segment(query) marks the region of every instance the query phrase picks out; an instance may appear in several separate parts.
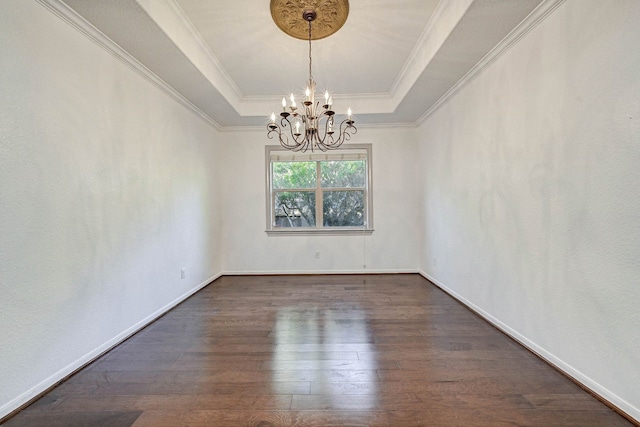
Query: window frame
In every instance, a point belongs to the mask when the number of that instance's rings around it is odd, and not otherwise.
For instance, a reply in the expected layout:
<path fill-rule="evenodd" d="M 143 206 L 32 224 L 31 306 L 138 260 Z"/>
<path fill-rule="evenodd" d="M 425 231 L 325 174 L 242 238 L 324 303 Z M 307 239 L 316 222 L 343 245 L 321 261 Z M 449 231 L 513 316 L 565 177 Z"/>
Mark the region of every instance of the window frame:
<path fill-rule="evenodd" d="M 265 146 L 266 198 L 266 233 L 270 235 L 355 235 L 370 234 L 374 231 L 373 227 L 372 166 L 372 144 L 349 144 L 338 149 L 325 152 L 320 151 L 301 153 L 293 153 L 279 145 L 269 145 Z M 275 227 L 275 216 L 274 203 L 276 191 L 312 191 L 317 194 L 323 191 L 362 191 L 362 187 L 355 188 L 329 187 L 322 187 L 320 169 L 320 162 L 328 160 L 341 160 L 341 156 L 352 154 L 356 152 L 364 157 L 366 170 L 364 192 L 365 204 L 365 217 L 362 226 L 346 227 L 323 226 L 322 221 L 318 220 L 315 227 Z M 286 158 L 296 158 L 302 161 L 309 161 L 316 162 L 316 187 L 303 189 L 272 189 L 272 164 L 277 158 L 279 154 Z M 322 212 L 323 208 L 321 200 L 316 200 L 316 219 L 322 218 Z"/>

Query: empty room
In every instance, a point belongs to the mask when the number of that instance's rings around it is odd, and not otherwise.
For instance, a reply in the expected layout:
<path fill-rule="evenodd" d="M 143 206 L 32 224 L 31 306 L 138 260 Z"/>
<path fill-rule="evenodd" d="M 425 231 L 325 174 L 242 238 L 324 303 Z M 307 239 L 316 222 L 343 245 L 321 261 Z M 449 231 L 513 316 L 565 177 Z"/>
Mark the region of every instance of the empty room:
<path fill-rule="evenodd" d="M 4 426 L 559 426 L 639 426 L 640 417 L 640 0 L 1 0 L 0 9 L 0 423 Z"/>

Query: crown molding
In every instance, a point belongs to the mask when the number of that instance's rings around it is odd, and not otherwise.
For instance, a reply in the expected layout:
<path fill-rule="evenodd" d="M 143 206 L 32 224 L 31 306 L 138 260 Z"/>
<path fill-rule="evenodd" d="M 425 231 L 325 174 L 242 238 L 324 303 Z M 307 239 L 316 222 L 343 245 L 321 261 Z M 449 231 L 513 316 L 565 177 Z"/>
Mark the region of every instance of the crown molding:
<path fill-rule="evenodd" d="M 176 0 L 134 0 L 146 11 L 149 16 L 176 46 L 200 71 L 237 111 L 244 96 L 242 92 L 225 68 L 209 47 L 186 14 Z M 166 16 L 160 8 L 161 3 L 165 5 L 170 14 Z M 189 37 L 184 37 L 185 32 Z"/>
<path fill-rule="evenodd" d="M 41 6 L 66 23 L 117 59 L 129 68 L 150 82 L 166 94 L 185 107 L 189 109 L 214 128 L 220 130 L 222 126 L 197 107 L 186 98 L 131 55 L 94 26 L 77 13 L 61 0 L 36 0 Z"/>
<path fill-rule="evenodd" d="M 475 0 L 440 0 L 409 56 L 402 68 L 390 91 L 390 95 L 393 101 L 393 111 L 399 106 L 418 80 L 420 76 L 425 70 L 464 16 Z"/>
<path fill-rule="evenodd" d="M 449 8 L 451 4 L 451 1 L 440 0 L 434 11 L 413 48 L 407 60 L 403 65 L 400 72 L 391 87 L 390 93 L 396 93 L 401 85 L 405 83 L 408 78 L 409 71 L 416 67 L 416 63 L 419 52 L 422 50 L 431 36 L 437 23 Z"/>
<path fill-rule="evenodd" d="M 559 7 L 566 0 L 544 0 L 516 27 L 476 64 L 438 100 L 416 121 L 416 125 L 420 125 L 450 99 L 456 95 L 460 90 L 470 83 L 484 71 L 488 68 L 512 47 L 516 45 L 520 40 Z"/>

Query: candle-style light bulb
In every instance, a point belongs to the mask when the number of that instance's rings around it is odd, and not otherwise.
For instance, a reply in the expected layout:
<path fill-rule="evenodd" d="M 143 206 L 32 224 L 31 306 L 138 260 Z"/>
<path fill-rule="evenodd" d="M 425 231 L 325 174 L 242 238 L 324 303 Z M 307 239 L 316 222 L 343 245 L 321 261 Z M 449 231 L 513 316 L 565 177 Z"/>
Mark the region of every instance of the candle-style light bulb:
<path fill-rule="evenodd" d="M 325 96 L 325 102 L 327 105 L 330 97 L 328 91 L 325 91 L 324 98 Z"/>
<path fill-rule="evenodd" d="M 296 123 L 296 134 L 299 134 L 300 123 L 298 120 Z"/>
<path fill-rule="evenodd" d="M 295 100 L 294 95 L 295 94 L 291 93 L 290 98 L 291 102 L 291 106 L 292 108 L 296 108 L 296 104 Z"/>
<path fill-rule="evenodd" d="M 271 123 L 275 123 L 275 114 L 274 111 L 271 115 Z"/>
<path fill-rule="evenodd" d="M 283 96 L 282 101 L 283 112 L 284 111 L 286 111 L 286 100 Z"/>
<path fill-rule="evenodd" d="M 348 120 L 352 120 L 352 111 L 350 107 L 349 106 L 347 114 L 348 118 Z"/>
<path fill-rule="evenodd" d="M 332 96 L 329 96 L 327 103 L 329 107 L 331 107 L 333 103 Z"/>
<path fill-rule="evenodd" d="M 311 93 L 310 89 L 307 85 L 305 92 L 306 100 L 309 101 L 310 97 L 310 93 Z"/>

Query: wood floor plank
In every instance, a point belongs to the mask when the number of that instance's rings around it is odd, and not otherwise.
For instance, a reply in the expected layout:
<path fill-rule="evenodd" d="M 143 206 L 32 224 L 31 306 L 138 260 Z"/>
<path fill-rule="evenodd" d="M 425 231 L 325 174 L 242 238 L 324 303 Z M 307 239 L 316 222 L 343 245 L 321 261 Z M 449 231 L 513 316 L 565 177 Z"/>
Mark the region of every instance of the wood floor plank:
<path fill-rule="evenodd" d="M 219 279 L 64 382 L 6 422 L 6 426 L 220 426 L 458 426 L 631 426 L 629 422 L 418 275 L 380 275 L 272 276 L 228 276 Z"/>
<path fill-rule="evenodd" d="M 45 416 L 40 413 L 26 413 L 22 412 L 19 417 L 15 417 L 11 419 L 4 425 L 14 427 L 32 427 L 43 426 L 50 427 L 127 427 L 133 425 L 141 414 L 141 411 L 129 411 L 125 412 L 117 411 L 83 411 L 65 412 L 49 413 Z"/>
<path fill-rule="evenodd" d="M 356 427 L 389 427 L 388 415 L 383 411 L 336 411 L 332 412 L 322 411 L 215 411 L 204 410 L 200 411 L 147 411 L 134 423 L 132 427 L 174 427 L 179 426 L 202 427 L 246 427 Z"/>
<path fill-rule="evenodd" d="M 258 395 L 226 394 L 220 395 L 200 394 L 195 395 L 107 395 L 101 397 L 77 395 L 68 397 L 53 411 L 111 411 L 162 410 L 172 409 L 177 411 L 186 410 L 197 410 L 204 408 L 211 410 L 289 410 L 291 407 L 292 395 Z"/>

